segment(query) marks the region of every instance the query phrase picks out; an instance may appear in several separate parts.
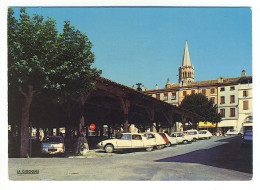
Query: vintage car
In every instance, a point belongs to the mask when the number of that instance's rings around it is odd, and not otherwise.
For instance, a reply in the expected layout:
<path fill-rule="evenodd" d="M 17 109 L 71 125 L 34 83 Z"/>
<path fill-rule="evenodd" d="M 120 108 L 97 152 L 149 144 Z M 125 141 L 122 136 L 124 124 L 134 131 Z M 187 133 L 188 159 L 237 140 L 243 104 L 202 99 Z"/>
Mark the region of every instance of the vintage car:
<path fill-rule="evenodd" d="M 108 153 L 112 153 L 114 150 L 125 149 L 131 149 L 142 148 L 148 150 L 146 151 L 151 151 L 156 144 L 154 140 L 147 138 L 144 134 L 138 133 L 122 133 L 115 139 L 110 139 L 99 142 L 97 146 L 101 149 Z"/>
<path fill-rule="evenodd" d="M 253 142 L 253 131 L 252 130 L 249 130 L 245 131 L 245 132 L 242 139 L 241 146 L 244 147 L 247 145 L 252 146 Z"/>
<path fill-rule="evenodd" d="M 186 131 L 187 135 L 193 137 L 193 140 L 194 142 L 199 139 L 198 131 L 193 129 L 192 130 L 188 130 Z"/>
<path fill-rule="evenodd" d="M 225 136 L 233 136 L 237 135 L 242 136 L 243 133 L 233 129 L 229 129 L 224 135 Z"/>
<path fill-rule="evenodd" d="M 208 130 L 200 130 L 199 132 L 198 130 L 199 138 L 200 139 L 209 139 L 213 136 L 212 135 Z"/>
<path fill-rule="evenodd" d="M 177 143 L 181 143 L 186 144 L 193 141 L 193 137 L 191 136 L 189 136 L 182 132 L 176 132 L 174 133 L 170 136 L 176 138 L 177 142 Z"/>
<path fill-rule="evenodd" d="M 161 149 L 165 147 L 166 145 L 166 143 L 162 136 L 158 133 L 154 132 L 146 132 L 144 133 L 143 133 L 145 137 L 146 137 L 151 140 L 152 140 L 156 143 L 156 147 L 157 149 Z"/>
<path fill-rule="evenodd" d="M 45 136 L 43 140 L 41 146 L 41 153 L 44 154 L 64 154 L 65 152 L 64 140 L 63 137 L 59 136 Z"/>
<path fill-rule="evenodd" d="M 178 144 L 177 141 L 178 140 L 174 137 L 170 137 L 167 133 L 159 133 L 163 138 L 165 140 L 167 148 L 168 147 L 172 145 Z"/>

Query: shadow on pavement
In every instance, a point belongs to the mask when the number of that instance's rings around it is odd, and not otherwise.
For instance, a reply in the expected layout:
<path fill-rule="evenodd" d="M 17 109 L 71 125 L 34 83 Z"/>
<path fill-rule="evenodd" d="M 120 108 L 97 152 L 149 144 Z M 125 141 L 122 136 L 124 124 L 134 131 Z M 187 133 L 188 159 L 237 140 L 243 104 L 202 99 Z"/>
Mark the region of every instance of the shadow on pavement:
<path fill-rule="evenodd" d="M 165 158 L 160 160 L 156 160 L 156 162 L 172 162 L 193 163 L 197 163 L 210 166 L 221 168 L 229 169 L 233 170 L 252 174 L 253 167 L 252 160 L 253 153 L 252 152 L 252 146 L 245 147 L 241 147 L 241 137 L 236 137 L 220 140 L 228 143 L 208 149 L 202 149 L 185 154 L 180 155 L 172 157 Z"/>

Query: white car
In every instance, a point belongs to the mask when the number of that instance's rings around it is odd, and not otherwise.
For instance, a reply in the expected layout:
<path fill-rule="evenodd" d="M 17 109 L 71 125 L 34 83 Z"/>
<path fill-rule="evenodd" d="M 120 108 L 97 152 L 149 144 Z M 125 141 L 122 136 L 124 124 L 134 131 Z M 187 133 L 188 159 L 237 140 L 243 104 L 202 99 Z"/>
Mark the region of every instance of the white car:
<path fill-rule="evenodd" d="M 177 139 L 177 138 L 169 136 L 166 132 L 165 134 L 166 136 L 170 142 L 170 146 L 173 145 L 174 145 L 178 144 Z"/>
<path fill-rule="evenodd" d="M 208 130 L 200 130 L 199 132 L 198 130 L 199 138 L 200 139 L 209 139 L 213 136 L 212 135 Z"/>
<path fill-rule="evenodd" d="M 187 135 L 193 137 L 193 140 L 194 142 L 199 139 L 198 131 L 196 130 L 187 130 Z"/>
<path fill-rule="evenodd" d="M 171 136 L 175 138 L 176 138 L 177 142 L 177 143 L 181 143 L 186 144 L 193 141 L 193 137 L 191 136 L 189 136 L 182 132 L 176 132 L 171 135 Z"/>
<path fill-rule="evenodd" d="M 121 133 L 118 138 L 114 139 L 110 139 L 102 141 L 99 144 L 98 142 L 98 147 L 108 153 L 112 153 L 114 150 L 123 149 L 128 149 L 143 148 L 149 151 L 153 150 L 153 147 L 157 145 L 156 144 L 155 141 L 144 136 L 144 134 L 136 133 Z"/>
<path fill-rule="evenodd" d="M 64 154 L 65 152 L 64 140 L 63 139 L 61 136 L 45 136 L 43 140 L 41 146 L 41 153 L 44 154 Z"/>
<path fill-rule="evenodd" d="M 242 136 L 240 135 L 244 134 L 238 131 L 233 129 L 229 129 L 224 135 L 225 136 L 233 136 L 237 135 Z"/>
<path fill-rule="evenodd" d="M 157 149 L 161 149 L 165 147 L 166 145 L 166 143 L 162 136 L 158 133 L 154 132 L 147 132 L 143 133 L 145 137 L 146 137 L 151 140 L 152 140 L 156 143 L 156 147 Z"/>

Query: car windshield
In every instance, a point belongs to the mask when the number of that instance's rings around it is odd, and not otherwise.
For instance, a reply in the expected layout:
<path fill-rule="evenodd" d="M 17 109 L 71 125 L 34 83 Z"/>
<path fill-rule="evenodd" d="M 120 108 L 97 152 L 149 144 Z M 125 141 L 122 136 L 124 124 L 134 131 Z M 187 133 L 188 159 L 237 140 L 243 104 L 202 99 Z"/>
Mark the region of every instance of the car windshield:
<path fill-rule="evenodd" d="M 164 138 L 165 138 L 167 137 L 163 134 L 159 134 Z"/>
<path fill-rule="evenodd" d="M 58 137 L 47 137 L 45 138 L 44 138 L 43 142 L 46 143 L 54 142 L 57 143 L 63 143 L 62 138 Z"/>

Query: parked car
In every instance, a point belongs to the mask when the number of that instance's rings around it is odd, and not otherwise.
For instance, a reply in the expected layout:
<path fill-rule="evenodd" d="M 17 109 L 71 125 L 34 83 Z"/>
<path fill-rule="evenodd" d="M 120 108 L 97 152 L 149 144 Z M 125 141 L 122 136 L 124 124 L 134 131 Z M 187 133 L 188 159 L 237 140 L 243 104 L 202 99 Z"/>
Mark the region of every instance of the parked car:
<path fill-rule="evenodd" d="M 199 132 L 198 130 L 199 139 L 209 139 L 213 136 L 212 135 L 208 130 L 200 130 Z"/>
<path fill-rule="evenodd" d="M 161 149 L 165 147 L 166 145 L 166 143 L 162 136 L 158 133 L 154 132 L 146 132 L 144 133 L 143 133 L 146 138 L 147 136 L 147 138 L 152 140 L 156 143 L 156 147 L 157 149 Z"/>
<path fill-rule="evenodd" d="M 41 146 L 41 153 L 44 154 L 64 154 L 65 152 L 65 148 L 64 141 L 63 137 L 59 136 L 45 136 L 43 140 Z"/>
<path fill-rule="evenodd" d="M 254 144 L 253 143 L 253 131 L 252 130 L 248 130 L 247 132 L 246 130 L 243 136 L 241 146 L 250 145 Z"/>
<path fill-rule="evenodd" d="M 194 142 L 199 139 L 198 131 L 196 130 L 187 130 L 187 135 L 193 137 L 193 140 Z"/>
<path fill-rule="evenodd" d="M 176 132 L 172 134 L 171 137 L 176 138 L 177 143 L 181 143 L 186 144 L 193 141 L 193 137 L 191 136 L 189 136 L 182 132 Z"/>
<path fill-rule="evenodd" d="M 178 144 L 177 139 L 174 137 L 169 136 L 166 132 L 165 134 L 168 139 L 170 143 L 170 147 L 171 145 L 175 145 Z"/>
<path fill-rule="evenodd" d="M 155 140 L 150 139 L 145 136 L 144 134 L 136 133 L 122 133 L 115 139 L 110 139 L 102 141 L 98 143 L 98 147 L 108 153 L 112 153 L 114 150 L 125 149 L 132 149 L 141 148 L 145 149 L 149 151 L 153 150 L 153 147 L 156 146 Z"/>
<path fill-rule="evenodd" d="M 165 139 L 166 145 L 168 148 L 169 146 L 177 144 L 177 142 L 176 138 L 172 137 L 171 137 L 166 133 L 158 133 L 163 137 L 164 141 Z"/>
<path fill-rule="evenodd" d="M 237 135 L 242 136 L 243 133 L 239 131 L 233 129 L 229 129 L 224 135 L 225 136 L 233 136 Z"/>

